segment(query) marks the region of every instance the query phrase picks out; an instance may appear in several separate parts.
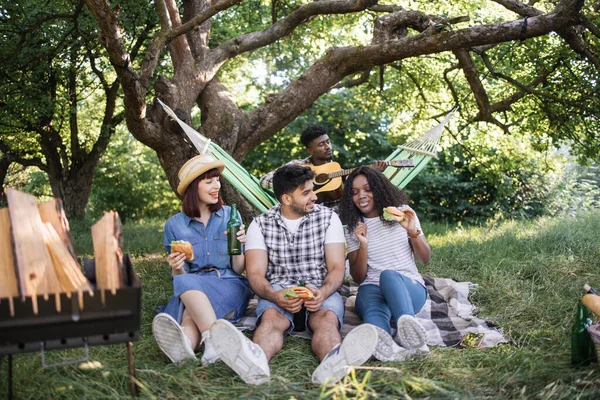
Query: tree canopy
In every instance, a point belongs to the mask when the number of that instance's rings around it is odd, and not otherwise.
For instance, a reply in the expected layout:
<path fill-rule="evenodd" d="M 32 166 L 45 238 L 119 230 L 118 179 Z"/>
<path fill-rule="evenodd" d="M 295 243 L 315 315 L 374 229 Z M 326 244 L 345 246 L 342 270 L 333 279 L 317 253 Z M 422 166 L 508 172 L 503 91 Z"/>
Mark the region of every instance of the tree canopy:
<path fill-rule="evenodd" d="M 46 173 L 54 196 L 63 199 L 66 212 L 71 216 L 82 216 L 90 194 L 94 170 L 116 127 L 124 118 L 124 113 L 118 111 L 119 81 L 111 70 L 96 38 L 94 21 L 82 2 L 49 1 L 45 2 L 9 2 L 0 8 L 1 30 L 3 43 L 0 52 L 0 190 L 8 169 L 12 163 L 36 167 Z"/>

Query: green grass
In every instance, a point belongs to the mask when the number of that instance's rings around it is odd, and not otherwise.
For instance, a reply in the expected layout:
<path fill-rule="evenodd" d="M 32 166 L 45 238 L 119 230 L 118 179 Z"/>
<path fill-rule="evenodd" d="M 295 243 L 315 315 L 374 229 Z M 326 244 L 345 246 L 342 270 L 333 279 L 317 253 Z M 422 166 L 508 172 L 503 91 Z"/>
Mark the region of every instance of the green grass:
<path fill-rule="evenodd" d="M 479 287 L 472 299 L 479 309 L 479 316 L 493 321 L 504 329 L 511 343 L 488 349 L 433 348 L 431 357 L 425 360 L 400 363 L 383 363 L 371 361 L 331 389 L 321 389 L 310 384 L 310 375 L 319 362 L 312 354 L 308 340 L 287 337 L 284 350 L 271 361 L 272 384 L 255 387 L 246 385 L 221 362 L 204 368 L 200 363 L 170 364 L 152 339 L 151 326 L 155 306 L 166 302 L 171 293 L 169 274 L 162 245 L 162 221 L 123 226 L 125 250 L 133 256 L 134 266 L 143 284 L 143 300 L 141 338 L 134 345 L 136 375 L 142 398 L 255 399 L 377 398 L 382 399 L 411 398 L 474 398 L 591 399 L 600 398 L 600 368 L 598 364 L 581 368 L 570 367 L 570 329 L 577 300 L 583 294 L 582 285 L 587 282 L 600 287 L 600 211 L 573 218 L 552 219 L 548 218 L 525 222 L 512 221 L 497 225 L 476 227 L 424 226 L 433 251 L 432 263 L 420 269 L 423 273 L 477 283 Z M 102 363 L 103 368 L 86 372 L 78 369 L 76 365 L 47 369 L 42 369 L 39 353 L 14 356 L 14 391 L 18 398 L 124 398 L 128 396 L 127 361 L 125 344 L 90 348 L 90 358 Z M 79 256 L 93 254 L 88 226 L 73 224 L 73 232 Z M 83 355 L 81 349 L 48 352 L 48 362 L 55 362 Z M 1 369 L 0 398 L 7 392 L 6 364 L 3 357 Z"/>

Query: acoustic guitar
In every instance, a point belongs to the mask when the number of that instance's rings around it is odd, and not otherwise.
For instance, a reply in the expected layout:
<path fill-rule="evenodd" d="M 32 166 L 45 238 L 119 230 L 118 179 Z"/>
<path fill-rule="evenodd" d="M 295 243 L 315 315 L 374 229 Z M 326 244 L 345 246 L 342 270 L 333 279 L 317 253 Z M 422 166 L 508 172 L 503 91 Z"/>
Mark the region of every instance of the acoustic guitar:
<path fill-rule="evenodd" d="M 316 176 L 313 177 L 314 189 L 313 188 L 315 194 L 330 191 L 334 191 L 341 187 L 342 183 L 342 177 L 348 175 L 358 167 L 347 169 L 342 169 L 339 163 L 335 162 L 331 162 L 318 166 L 309 166 Z M 405 159 L 401 160 L 394 160 L 385 162 L 387 166 L 398 167 L 414 167 L 414 163 L 413 159 Z M 377 164 L 371 164 L 370 167 L 377 167 Z"/>

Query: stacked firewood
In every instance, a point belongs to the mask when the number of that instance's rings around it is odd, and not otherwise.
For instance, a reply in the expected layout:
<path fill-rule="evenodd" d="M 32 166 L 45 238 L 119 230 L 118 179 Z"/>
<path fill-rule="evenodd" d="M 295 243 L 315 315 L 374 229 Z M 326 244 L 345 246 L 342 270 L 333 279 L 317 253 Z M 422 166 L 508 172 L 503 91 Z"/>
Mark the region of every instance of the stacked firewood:
<path fill-rule="evenodd" d="M 34 315 L 38 313 L 37 296 L 42 296 L 46 301 L 53 294 L 58 313 L 62 310 L 60 296 L 63 292 L 69 299 L 74 294 L 78 295 L 79 307 L 83 309 L 83 293 L 87 292 L 90 296 L 94 296 L 94 287 L 85 276 L 75 253 L 68 222 L 60 200 L 55 199 L 37 205 L 35 196 L 9 188 L 5 191 L 9 208 L 0 209 L 0 301 L 9 300 L 11 316 L 14 316 L 13 298 L 20 297 L 22 301 L 31 298 Z M 103 304 L 106 289 L 113 294 L 122 286 L 125 279 L 122 248 L 122 239 L 119 218 L 117 212 L 109 212 L 92 227 L 96 275 L 96 289 L 100 290 Z"/>

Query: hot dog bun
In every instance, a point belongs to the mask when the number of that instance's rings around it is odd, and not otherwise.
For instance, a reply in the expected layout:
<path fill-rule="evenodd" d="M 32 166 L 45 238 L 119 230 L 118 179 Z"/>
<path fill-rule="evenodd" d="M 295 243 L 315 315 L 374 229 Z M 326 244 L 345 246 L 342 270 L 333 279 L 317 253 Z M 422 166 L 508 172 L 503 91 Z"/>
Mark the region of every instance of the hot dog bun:
<path fill-rule="evenodd" d="M 298 286 L 291 288 L 285 289 L 284 294 L 285 297 L 290 298 L 299 298 L 305 300 L 310 300 L 314 298 L 314 296 L 313 292 L 309 289 L 305 287 Z"/>
<path fill-rule="evenodd" d="M 388 206 L 390 207 L 385 207 L 383 210 L 383 217 L 385 220 L 401 222 L 407 220 L 405 213 L 396 207 L 392 206 Z"/>
<path fill-rule="evenodd" d="M 180 240 L 178 241 L 172 241 L 171 244 L 171 252 L 178 252 L 183 253 L 185 254 L 188 261 L 192 261 L 194 258 L 194 253 L 192 245 L 189 242 Z"/>

